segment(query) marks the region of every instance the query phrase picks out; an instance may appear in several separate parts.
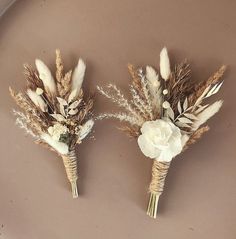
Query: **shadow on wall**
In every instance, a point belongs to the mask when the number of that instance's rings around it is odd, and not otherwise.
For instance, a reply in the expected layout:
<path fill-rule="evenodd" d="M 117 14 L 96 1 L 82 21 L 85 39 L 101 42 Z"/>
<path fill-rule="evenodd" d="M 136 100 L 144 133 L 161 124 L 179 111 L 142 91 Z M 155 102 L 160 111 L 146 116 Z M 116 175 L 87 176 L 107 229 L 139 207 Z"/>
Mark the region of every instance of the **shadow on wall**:
<path fill-rule="evenodd" d="M 16 0 L 1 0 L 0 5 L 0 17 L 13 5 Z"/>

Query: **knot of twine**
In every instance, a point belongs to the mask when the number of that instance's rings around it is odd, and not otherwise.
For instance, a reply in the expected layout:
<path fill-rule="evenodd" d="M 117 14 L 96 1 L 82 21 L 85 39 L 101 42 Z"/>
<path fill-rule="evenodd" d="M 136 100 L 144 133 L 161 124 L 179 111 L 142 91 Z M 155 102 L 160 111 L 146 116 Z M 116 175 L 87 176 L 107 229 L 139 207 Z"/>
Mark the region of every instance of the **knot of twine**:
<path fill-rule="evenodd" d="M 77 166 L 77 158 L 75 152 L 75 150 L 70 151 L 67 155 L 62 155 L 63 162 L 66 170 L 67 176 L 70 182 L 74 182 L 78 179 Z"/>
<path fill-rule="evenodd" d="M 170 164 L 170 162 L 159 162 L 156 160 L 154 160 L 152 168 L 152 177 L 151 182 L 149 188 L 149 190 L 152 194 L 161 195 L 163 191 L 165 182 L 165 179 L 167 175 Z"/>

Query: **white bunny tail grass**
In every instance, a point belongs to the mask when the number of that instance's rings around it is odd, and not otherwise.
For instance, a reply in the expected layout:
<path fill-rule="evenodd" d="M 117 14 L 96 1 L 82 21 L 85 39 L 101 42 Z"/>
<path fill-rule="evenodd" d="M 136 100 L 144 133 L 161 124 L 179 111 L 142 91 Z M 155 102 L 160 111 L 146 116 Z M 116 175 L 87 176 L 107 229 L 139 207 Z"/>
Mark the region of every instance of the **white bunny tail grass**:
<path fill-rule="evenodd" d="M 215 102 L 209 106 L 203 111 L 197 115 L 198 121 L 197 119 L 193 126 L 194 129 L 197 129 L 209 119 L 217 113 L 220 109 L 223 103 L 223 102 L 224 101 L 220 100 Z"/>
<path fill-rule="evenodd" d="M 150 196 L 147 211 L 147 215 L 153 218 L 156 218 L 157 214 L 157 213 L 159 198 L 161 195 L 164 189 L 165 179 L 167 175 L 169 167 L 170 167 L 170 162 L 160 162 L 156 160 L 154 160 L 152 168 L 152 177 L 151 182 L 149 188 Z"/>
<path fill-rule="evenodd" d="M 169 57 L 168 56 L 167 48 L 165 46 L 160 53 L 160 73 L 162 78 L 166 81 L 169 79 L 171 73 Z"/>
<path fill-rule="evenodd" d="M 39 78 L 41 79 L 46 90 L 52 94 L 52 95 L 56 94 L 56 84 L 50 70 L 44 62 L 39 59 L 36 59 L 35 62 L 35 64 L 39 74 Z"/>
<path fill-rule="evenodd" d="M 79 93 L 80 89 L 81 89 L 84 78 L 86 67 L 86 66 L 83 60 L 81 59 L 79 59 L 78 63 L 73 72 L 72 79 L 72 91 L 74 91 L 75 89 L 76 95 L 76 97 Z"/>

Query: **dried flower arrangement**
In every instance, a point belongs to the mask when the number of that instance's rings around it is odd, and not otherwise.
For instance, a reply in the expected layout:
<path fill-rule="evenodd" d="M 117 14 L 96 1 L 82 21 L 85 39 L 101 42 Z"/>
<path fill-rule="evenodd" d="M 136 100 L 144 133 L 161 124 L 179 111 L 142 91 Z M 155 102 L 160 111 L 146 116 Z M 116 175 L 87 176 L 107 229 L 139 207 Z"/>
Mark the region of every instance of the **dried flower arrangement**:
<path fill-rule="evenodd" d="M 132 78 L 132 82 L 130 86 L 131 99 L 129 101 L 116 85 L 109 84 L 106 89 L 98 87 L 100 93 L 125 110 L 118 113 L 105 113 L 100 115 L 98 119 L 111 118 L 115 118 L 125 123 L 120 129 L 124 131 L 130 136 L 137 139 L 138 144 L 143 154 L 147 157 L 153 159 L 152 173 L 152 177 L 149 189 L 150 196 L 147 213 L 151 217 L 156 218 L 159 198 L 163 191 L 166 176 L 172 159 L 198 140 L 205 132 L 209 130 L 209 126 L 202 126 L 208 119 L 218 112 L 223 103 L 221 100 L 211 104 L 205 104 L 204 101 L 209 97 L 217 93 L 222 85 L 221 79 L 226 68 L 224 65 L 207 80 L 194 85 L 190 78 L 190 66 L 186 60 L 176 66 L 171 70 L 167 49 L 163 48 L 160 54 L 160 76 L 152 66 L 146 66 L 145 70 L 141 68 L 135 69 L 133 65 L 127 65 Z"/>
<path fill-rule="evenodd" d="M 73 199 L 78 197 L 77 181 L 78 177 L 77 166 L 77 160 L 75 150 L 76 144 L 80 144 L 85 137 L 91 132 L 95 121 L 92 118 L 93 98 L 84 99 L 82 87 L 86 66 L 82 59 L 79 59 L 78 63 L 73 72 L 71 70 L 65 74 L 60 51 L 56 49 L 56 81 L 47 66 L 39 59 L 35 60 L 37 71 L 33 69 L 30 65 L 24 65 L 24 75 L 26 76 L 27 86 L 24 92 L 14 92 L 10 87 L 10 93 L 13 98 L 22 111 L 13 110 L 16 117 L 16 124 L 34 138 L 35 142 L 44 146 L 58 153 L 61 157 L 63 161 L 68 179 L 71 183 Z"/>

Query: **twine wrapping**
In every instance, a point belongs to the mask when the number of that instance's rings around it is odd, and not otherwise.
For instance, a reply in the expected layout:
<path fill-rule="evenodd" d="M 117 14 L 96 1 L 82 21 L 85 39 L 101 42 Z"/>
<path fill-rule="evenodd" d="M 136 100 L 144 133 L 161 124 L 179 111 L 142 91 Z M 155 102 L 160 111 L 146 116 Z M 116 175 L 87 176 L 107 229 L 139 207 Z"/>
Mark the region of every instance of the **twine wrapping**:
<path fill-rule="evenodd" d="M 170 167 L 170 162 L 159 162 L 156 160 L 154 160 L 152 168 L 152 177 L 151 182 L 149 187 L 150 197 L 147 211 L 147 215 L 148 215 L 151 217 L 156 218 L 159 198 L 162 193 L 164 189 L 165 179 L 167 175 L 169 167 Z"/>
<path fill-rule="evenodd" d="M 72 194 L 73 198 L 77 198 L 78 196 L 77 181 L 78 177 L 77 168 L 77 160 L 75 152 L 75 150 L 71 150 L 67 155 L 62 155 L 62 157 L 66 172 L 68 180 L 70 181 L 72 190 Z"/>

